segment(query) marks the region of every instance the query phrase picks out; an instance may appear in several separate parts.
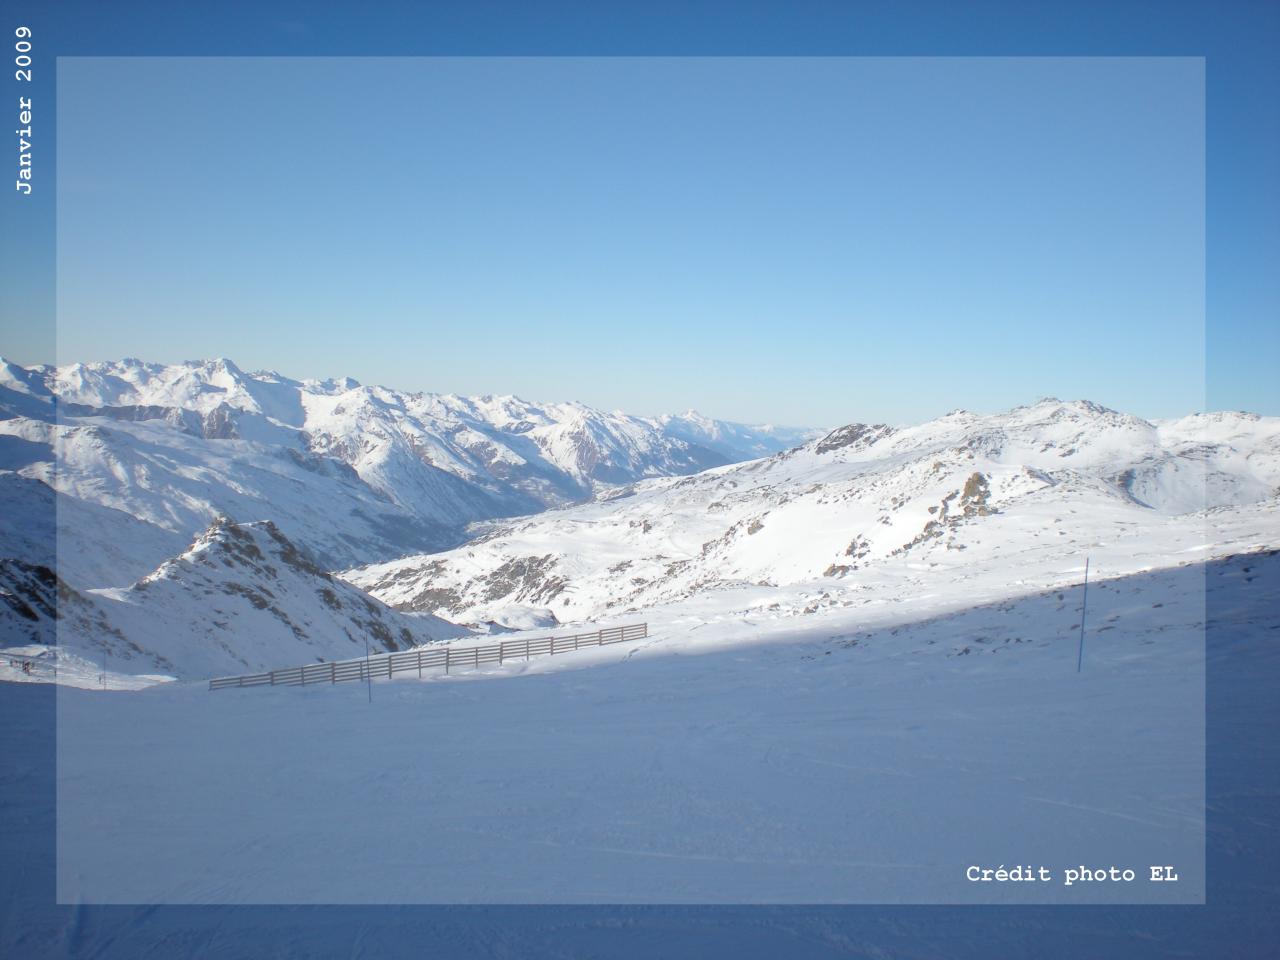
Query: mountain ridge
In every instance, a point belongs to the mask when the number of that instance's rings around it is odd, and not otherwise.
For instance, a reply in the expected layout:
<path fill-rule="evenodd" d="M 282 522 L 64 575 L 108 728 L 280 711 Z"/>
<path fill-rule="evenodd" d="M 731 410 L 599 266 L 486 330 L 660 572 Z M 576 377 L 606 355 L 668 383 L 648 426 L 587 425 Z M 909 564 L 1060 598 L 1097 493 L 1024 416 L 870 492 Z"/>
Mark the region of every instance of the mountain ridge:
<path fill-rule="evenodd" d="M 1127 563 L 1121 544 L 1135 557 L 1204 538 L 1213 511 L 1252 511 L 1271 537 L 1280 485 L 1280 419 L 1228 413 L 1202 414 L 1154 423 L 1090 402 L 1046 399 L 996 415 L 957 413 L 906 428 L 852 423 L 786 452 L 689 476 L 642 481 L 591 503 L 490 525 L 485 537 L 462 548 L 358 568 L 343 575 L 396 607 L 480 618 L 489 607 L 523 604 L 545 608 L 562 620 L 690 602 L 708 593 L 842 595 L 845 603 L 881 575 L 910 575 L 911 568 L 946 568 L 960 575 L 969 556 L 1026 552 L 1028 564 L 1062 565 L 1085 544 L 1106 545 L 1108 562 Z"/>
<path fill-rule="evenodd" d="M 109 508 L 155 527 L 148 546 L 107 571 L 69 550 L 63 572 L 82 586 L 124 585 L 164 559 L 155 543 L 190 539 L 220 513 L 244 519 L 274 519 L 295 538 L 340 567 L 450 546 L 465 540 L 468 525 L 587 500 L 600 491 L 644 477 L 687 474 L 786 445 L 811 431 L 761 430 L 702 417 L 698 422 L 604 413 L 579 403 L 534 404 L 506 394 L 475 397 L 403 392 L 344 379 L 296 381 L 269 371 L 249 375 L 227 358 L 167 365 L 128 359 L 113 362 L 23 367 L 0 360 L 0 469 L 49 485 L 59 506 L 73 502 Z M 714 433 L 713 448 L 696 442 L 699 431 Z M 70 539 L 83 539 L 82 532 L 59 528 Z M 124 542 L 107 531 L 103 542 Z"/>

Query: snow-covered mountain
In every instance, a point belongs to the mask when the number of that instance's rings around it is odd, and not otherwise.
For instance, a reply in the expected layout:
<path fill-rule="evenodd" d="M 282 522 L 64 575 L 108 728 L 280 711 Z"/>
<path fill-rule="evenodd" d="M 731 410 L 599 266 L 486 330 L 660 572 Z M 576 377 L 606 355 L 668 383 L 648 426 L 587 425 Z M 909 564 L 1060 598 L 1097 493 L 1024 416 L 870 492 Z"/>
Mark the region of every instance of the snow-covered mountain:
<path fill-rule="evenodd" d="M 123 660 L 130 651 L 149 671 L 198 676 L 342 656 L 368 634 L 381 644 L 422 641 L 452 628 L 439 622 L 418 636 L 422 621 L 367 604 L 362 589 L 397 611 L 524 629 L 640 612 L 656 624 L 762 623 L 853 606 L 908 603 L 927 596 L 935 610 L 1075 581 L 1087 555 L 1111 576 L 1280 543 L 1280 419 L 1226 412 L 1153 423 L 1083 401 L 1046 400 L 989 417 L 960 411 L 912 428 L 852 423 L 823 435 L 710 420 L 694 413 L 651 419 L 603 413 L 578 404 L 535 405 L 513 398 L 409 394 L 343 381 L 293 381 L 272 373 L 245 374 L 227 360 L 169 366 L 127 361 L 56 368 L 0 365 L 0 547 L 5 643 L 42 642 L 56 597 L 63 597 L 62 631 L 90 657 L 105 643 Z"/>
<path fill-rule="evenodd" d="M 164 366 L 130 359 L 118 362 L 26 367 L 0 361 L 0 475 L 6 500 L 20 515 L 54 495 L 31 486 L 37 480 L 56 492 L 57 509 L 22 525 L 49 527 L 56 511 L 61 574 L 80 586 L 125 586 L 177 551 L 218 515 L 244 520 L 270 519 L 334 568 L 450 546 L 463 541 L 468 523 L 529 513 L 588 499 L 599 490 L 647 477 L 681 475 L 779 450 L 806 439 L 809 432 L 713 421 L 694 414 L 653 419 L 599 411 L 578 403 L 532 404 L 510 396 L 460 397 L 363 386 L 352 380 L 296 381 L 271 372 L 246 373 L 226 359 Z M 0 556 L 26 557 L 32 537 L 0 526 Z"/>
<path fill-rule="evenodd" d="M 373 652 L 395 650 L 467 634 L 466 630 L 436 617 L 397 613 L 349 584 L 331 577 L 306 551 L 298 548 L 270 521 L 240 525 L 220 517 L 184 551 L 129 587 L 79 591 L 62 580 L 49 567 L 18 560 L 0 560 L 0 599 L 8 610 L 0 620 L 0 646 L 56 646 L 59 657 L 73 663 L 101 664 L 105 653 L 109 671 L 122 674 L 203 677 L 362 656 L 368 643 Z"/>
<path fill-rule="evenodd" d="M 1224 523 L 1255 548 L 1280 541 L 1280 419 L 1227 412 L 1152 423 L 1086 402 L 1043 401 L 999 415 L 981 416 L 961 411 L 916 427 L 851 424 L 791 451 L 686 477 L 648 480 L 600 497 L 596 502 L 498 525 L 483 537 L 455 550 L 369 566 L 344 575 L 395 607 L 479 620 L 491 609 L 521 604 L 550 610 L 562 621 L 700 600 L 699 617 L 719 618 L 754 610 L 788 615 L 889 597 L 900 602 L 967 580 L 984 566 L 999 588 L 1039 570 L 1041 586 L 1077 576 L 1087 553 L 1115 574 L 1175 564 L 1178 551 L 1210 548 Z"/>

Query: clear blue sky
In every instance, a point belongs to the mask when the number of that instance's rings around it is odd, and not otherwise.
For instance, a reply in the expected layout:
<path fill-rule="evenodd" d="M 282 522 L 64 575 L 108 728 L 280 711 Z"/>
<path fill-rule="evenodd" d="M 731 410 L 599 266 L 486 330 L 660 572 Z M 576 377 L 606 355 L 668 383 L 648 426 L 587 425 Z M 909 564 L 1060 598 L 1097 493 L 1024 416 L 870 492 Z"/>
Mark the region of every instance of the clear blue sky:
<path fill-rule="evenodd" d="M 1000 408 L 1048 394 L 1085 396 L 1148 414 L 1194 410 L 1203 404 L 1203 73 L 1200 59 L 933 59 L 623 58 L 283 59 L 64 59 L 59 72 L 59 359 L 132 356 L 170 360 L 219 355 L 300 375 L 344 375 L 411 388 L 569 399 L 649 413 L 691 405 L 723 416 L 805 423 L 918 418 L 957 406 Z"/>
<path fill-rule="evenodd" d="M 1129 59 L 814 59 L 62 60 L 59 125 L 59 360 L 136 355 L 165 361 L 218 354 L 299 376 L 349 375 L 402 387 L 574 399 L 646 413 L 692 406 L 728 418 L 828 424 L 852 419 L 917 420 L 957 406 L 991 410 L 1047 395 L 1083 396 L 1152 417 L 1204 406 L 1204 121 L 1209 125 L 1209 406 L 1280 412 L 1269 361 L 1276 353 L 1276 287 L 1264 268 L 1275 239 L 1276 176 L 1261 161 L 1275 153 L 1275 110 L 1256 98 L 1214 107 L 1215 76 L 1271 77 L 1273 60 L 1225 55 L 1258 48 L 1273 20 L 1255 6 L 1235 38 L 1150 19 L 1143 43 L 1113 43 L 1046 8 L 1046 25 L 989 13 L 948 32 L 945 17 L 900 23 L 876 4 L 842 16 L 838 5 L 813 4 L 783 23 L 768 4 L 698 12 L 660 22 L 620 8 L 586 26 L 583 7 L 546 7 L 538 24 L 387 5 L 381 22 L 341 30 L 292 4 L 255 8 L 259 31 L 158 15 L 146 36 L 64 44 L 67 53 L 162 53 L 239 53 L 1034 53 L 1179 54 Z M 25 361 L 53 355 L 35 329 L 6 331 L 4 352 Z"/>

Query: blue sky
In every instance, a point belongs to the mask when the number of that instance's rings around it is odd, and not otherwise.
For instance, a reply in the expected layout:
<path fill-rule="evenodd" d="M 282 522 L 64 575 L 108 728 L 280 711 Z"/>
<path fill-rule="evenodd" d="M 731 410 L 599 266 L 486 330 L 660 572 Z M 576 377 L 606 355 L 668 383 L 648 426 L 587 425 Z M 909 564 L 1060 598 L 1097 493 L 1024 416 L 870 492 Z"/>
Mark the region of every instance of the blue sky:
<path fill-rule="evenodd" d="M 64 59 L 59 72 L 59 359 L 129 355 L 169 360 L 226 354 L 243 365 L 456 392 L 510 392 L 652 413 L 691 405 L 724 417 L 803 423 L 919 419 L 957 406 L 998 409 L 1048 394 L 1089 397 L 1148 414 L 1198 409 L 1203 392 L 1203 62 L 1194 59 L 454 58 L 448 59 Z"/>
<path fill-rule="evenodd" d="M 680 32 L 620 8 L 589 31 L 564 29 L 575 9 L 545 6 L 542 23 L 504 7 L 505 19 L 388 5 L 382 26 L 365 24 L 339 40 L 337 26 L 282 4 L 236 41 L 194 12 L 168 21 L 158 12 L 149 35 L 89 43 L 79 31 L 66 52 L 154 54 L 165 46 L 186 53 L 468 53 L 473 59 L 62 60 L 59 125 L 59 360 L 137 355 L 164 361 L 217 354 L 299 376 L 344 375 L 411 388 L 569 398 L 646 413 L 692 406 L 726 418 L 828 424 L 852 419 L 917 420 L 958 406 L 993 410 L 1048 394 L 1086 397 L 1152 417 L 1205 406 L 1204 263 L 1208 259 L 1208 406 L 1280 412 L 1268 360 L 1276 355 L 1276 291 L 1264 265 L 1279 248 L 1266 213 L 1277 179 L 1258 159 L 1274 151 L 1274 109 L 1213 96 L 1225 40 L 1149 20 L 1145 43 L 1110 49 L 1105 31 L 1074 41 L 1063 18 L 1020 44 L 1028 53 L 1161 53 L 1179 57 L 902 59 L 899 53 L 1012 53 L 1019 18 L 968 19 L 961 30 L 908 29 L 869 4 L 846 16 L 822 3 L 805 8 L 841 29 L 801 36 L 804 17 L 780 22 L 767 5 L 742 5 L 732 22 L 701 4 Z M 493 59 L 475 54 L 785 53 L 792 59 Z M 53 356 L 47 333 L 35 326 L 6 333 L 4 353 L 29 362 Z M 1204 122 L 1209 126 L 1209 243 L 1205 246 Z M 803 53 L 894 53 L 885 59 L 795 58 Z M 1256 59 L 1231 60 L 1231 69 L 1271 70 Z M 1236 149 L 1213 152 L 1225 123 Z"/>

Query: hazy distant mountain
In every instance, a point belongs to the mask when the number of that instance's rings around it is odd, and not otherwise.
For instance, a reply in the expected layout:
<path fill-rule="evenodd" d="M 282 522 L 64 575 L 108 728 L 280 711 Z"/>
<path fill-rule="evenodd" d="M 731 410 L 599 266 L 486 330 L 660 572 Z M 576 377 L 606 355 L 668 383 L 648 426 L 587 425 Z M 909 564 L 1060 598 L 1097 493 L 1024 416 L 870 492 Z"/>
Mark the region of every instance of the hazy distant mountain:
<path fill-rule="evenodd" d="M 823 430 L 767 425 L 751 426 L 708 418 L 693 409 L 679 415 L 666 415 L 656 418 L 665 435 L 689 442 L 721 454 L 728 463 L 764 457 L 797 446 L 823 435 Z"/>

